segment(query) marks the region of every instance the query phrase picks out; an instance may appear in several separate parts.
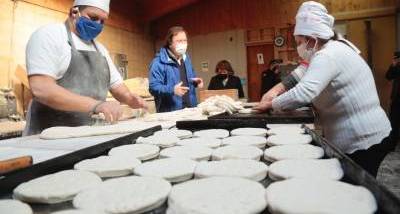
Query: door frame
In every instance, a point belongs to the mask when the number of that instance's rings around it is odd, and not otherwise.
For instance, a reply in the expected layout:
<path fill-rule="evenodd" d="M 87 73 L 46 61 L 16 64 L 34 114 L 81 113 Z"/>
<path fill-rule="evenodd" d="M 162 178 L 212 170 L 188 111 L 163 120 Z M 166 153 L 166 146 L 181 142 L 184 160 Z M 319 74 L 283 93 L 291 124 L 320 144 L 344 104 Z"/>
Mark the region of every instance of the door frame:
<path fill-rule="evenodd" d="M 267 45 L 272 45 L 273 49 L 273 58 L 275 58 L 276 52 L 274 43 L 271 41 L 258 41 L 254 42 L 249 42 L 245 43 L 246 55 L 246 62 L 247 76 L 246 74 L 247 80 L 247 84 L 248 100 L 250 100 L 250 92 L 249 75 L 249 63 L 247 59 L 248 59 L 248 47 L 256 46 Z M 268 63 L 270 62 L 266 62 L 264 63 Z"/>

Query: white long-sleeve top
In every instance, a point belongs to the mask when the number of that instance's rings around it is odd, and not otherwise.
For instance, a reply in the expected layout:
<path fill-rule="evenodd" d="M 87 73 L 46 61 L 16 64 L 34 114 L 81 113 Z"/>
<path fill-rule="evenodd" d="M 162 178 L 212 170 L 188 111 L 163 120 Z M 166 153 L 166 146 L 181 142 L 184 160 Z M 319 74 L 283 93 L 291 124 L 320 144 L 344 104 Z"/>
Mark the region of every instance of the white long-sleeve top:
<path fill-rule="evenodd" d="M 304 76 L 296 86 L 287 92 L 272 100 L 272 109 L 285 110 L 295 109 L 309 103 L 313 103 L 320 117 L 326 139 L 337 146 L 344 152 L 349 154 L 355 151 L 367 149 L 371 146 L 380 143 L 382 139 L 388 136 L 391 129 L 390 123 L 384 110 L 381 108 L 372 72 L 366 62 L 352 49 L 348 46 L 338 41 L 330 41 L 322 47 L 322 49 L 315 54 L 311 61 L 308 69 Z"/>

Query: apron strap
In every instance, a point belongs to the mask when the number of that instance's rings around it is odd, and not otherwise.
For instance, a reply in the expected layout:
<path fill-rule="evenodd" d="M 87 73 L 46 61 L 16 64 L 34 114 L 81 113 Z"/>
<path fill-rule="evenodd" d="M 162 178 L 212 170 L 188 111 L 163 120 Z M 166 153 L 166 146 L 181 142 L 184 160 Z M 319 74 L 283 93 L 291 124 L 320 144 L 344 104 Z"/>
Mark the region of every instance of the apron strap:
<path fill-rule="evenodd" d="M 68 19 L 65 23 L 66 28 L 68 37 L 68 42 L 71 46 L 74 51 L 76 51 L 77 50 L 75 46 L 74 41 L 73 41 L 71 32 L 69 22 L 68 24 Z"/>

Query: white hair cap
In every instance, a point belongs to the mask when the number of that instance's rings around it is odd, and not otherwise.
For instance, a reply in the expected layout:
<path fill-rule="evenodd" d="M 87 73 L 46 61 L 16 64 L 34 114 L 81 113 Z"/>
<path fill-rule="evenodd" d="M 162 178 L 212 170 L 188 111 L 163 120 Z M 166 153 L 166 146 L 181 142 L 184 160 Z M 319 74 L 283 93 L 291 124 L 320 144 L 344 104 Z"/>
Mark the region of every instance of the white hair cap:
<path fill-rule="evenodd" d="M 108 13 L 109 13 L 109 10 L 110 0 L 75 0 L 73 4 L 74 8 L 76 6 L 91 6 L 96 7 L 103 10 Z"/>
<path fill-rule="evenodd" d="M 334 17 L 328 14 L 328 12 L 324 5 L 313 1 L 307 1 L 302 4 L 299 9 L 296 16 L 296 24 L 294 32 L 294 35 L 301 35 L 315 37 L 323 39 L 329 39 L 334 36 L 333 28 L 334 26 Z"/>

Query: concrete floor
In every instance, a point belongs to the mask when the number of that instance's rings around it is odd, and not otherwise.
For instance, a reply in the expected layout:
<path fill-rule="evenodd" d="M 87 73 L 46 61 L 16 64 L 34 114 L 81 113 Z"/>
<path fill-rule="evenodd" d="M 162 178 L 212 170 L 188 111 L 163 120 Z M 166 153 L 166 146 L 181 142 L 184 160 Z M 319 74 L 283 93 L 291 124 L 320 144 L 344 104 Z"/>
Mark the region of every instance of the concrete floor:
<path fill-rule="evenodd" d="M 395 151 L 390 153 L 386 156 L 379 169 L 378 173 L 377 180 L 387 187 L 390 190 L 399 198 L 400 198 L 400 142 L 398 142 L 397 146 Z"/>

